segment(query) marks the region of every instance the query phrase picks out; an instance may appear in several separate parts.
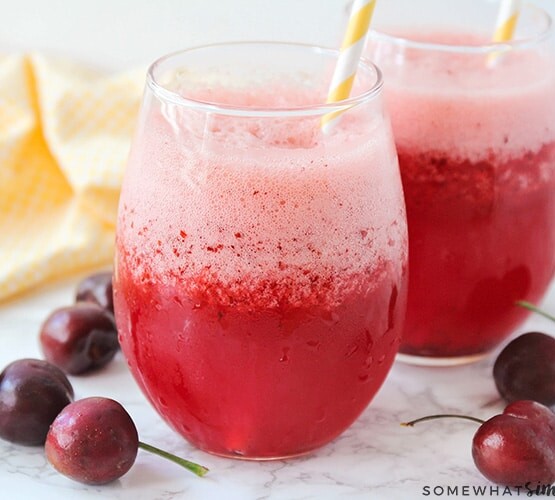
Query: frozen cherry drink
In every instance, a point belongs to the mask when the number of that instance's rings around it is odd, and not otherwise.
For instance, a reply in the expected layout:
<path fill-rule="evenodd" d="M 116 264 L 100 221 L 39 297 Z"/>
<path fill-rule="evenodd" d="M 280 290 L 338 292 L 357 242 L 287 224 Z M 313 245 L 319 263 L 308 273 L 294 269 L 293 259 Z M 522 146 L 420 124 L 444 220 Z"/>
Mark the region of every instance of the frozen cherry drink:
<path fill-rule="evenodd" d="M 405 310 L 407 267 L 407 240 L 404 202 L 392 134 L 382 106 L 380 71 L 362 63 L 352 99 L 335 105 L 325 105 L 326 85 L 337 53 L 295 45 L 245 43 L 200 47 L 161 59 L 150 69 L 138 131 L 132 149 L 120 201 L 115 282 L 115 306 L 122 347 L 132 372 L 150 402 L 175 430 L 203 450 L 225 456 L 254 459 L 271 459 L 303 454 L 328 442 L 345 430 L 362 412 L 383 383 L 398 349 Z M 342 107 L 347 110 L 330 134 L 323 135 L 319 122 L 325 114 Z"/>
<path fill-rule="evenodd" d="M 409 265 L 410 279 L 407 316 L 400 352 L 424 363 L 456 363 L 475 358 L 493 349 L 525 319 L 527 313 L 515 305 L 517 300 L 540 301 L 552 278 L 555 268 L 555 60 L 547 14 L 530 7 L 522 12 L 515 41 L 494 45 L 488 42 L 495 20 L 495 6 L 482 1 L 446 2 L 429 1 L 417 2 L 433 18 L 435 12 L 448 17 L 446 4 L 463 18 L 464 4 L 482 14 L 483 27 L 472 15 L 472 26 L 465 26 L 460 20 L 430 26 L 416 16 L 413 26 L 398 26 L 372 34 L 368 54 L 384 71 L 386 100 L 391 114 L 406 199 L 409 231 Z"/>

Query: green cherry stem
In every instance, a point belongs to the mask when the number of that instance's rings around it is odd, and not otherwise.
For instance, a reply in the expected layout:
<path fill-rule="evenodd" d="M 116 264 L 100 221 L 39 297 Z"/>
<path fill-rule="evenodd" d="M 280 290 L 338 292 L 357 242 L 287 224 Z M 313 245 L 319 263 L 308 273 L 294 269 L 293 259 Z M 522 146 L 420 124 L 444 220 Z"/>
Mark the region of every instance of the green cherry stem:
<path fill-rule="evenodd" d="M 534 312 L 554 322 L 555 322 L 555 317 L 551 315 L 540 309 L 534 305 L 526 301 L 517 301 L 516 304 L 524 308 Z"/>
<path fill-rule="evenodd" d="M 399 425 L 406 427 L 412 427 L 417 424 L 421 422 L 427 421 L 444 418 L 454 418 L 463 419 L 475 422 L 481 424 L 483 424 L 485 421 L 475 417 L 465 415 L 449 414 L 440 414 L 436 415 L 432 415 L 419 418 L 408 422 L 404 422 Z"/>
<path fill-rule="evenodd" d="M 139 448 L 162 457 L 175 463 L 194 473 L 195 474 L 200 477 L 204 476 L 210 469 L 198 464 L 179 457 L 163 450 L 143 442 L 139 441 Z"/>

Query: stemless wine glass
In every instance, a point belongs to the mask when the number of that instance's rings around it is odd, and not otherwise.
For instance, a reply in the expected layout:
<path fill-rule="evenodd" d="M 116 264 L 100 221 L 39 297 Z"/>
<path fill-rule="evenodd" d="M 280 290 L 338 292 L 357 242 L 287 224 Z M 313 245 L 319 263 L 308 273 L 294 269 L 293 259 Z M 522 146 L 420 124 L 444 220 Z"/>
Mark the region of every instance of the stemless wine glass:
<path fill-rule="evenodd" d="M 424 0 L 420 1 L 392 0 L 379 6 L 366 53 L 384 70 L 386 102 L 391 115 L 407 206 L 410 250 L 410 281 L 405 329 L 400 350 L 402 359 L 427 364 L 448 364 L 473 360 L 491 351 L 525 319 L 528 313 L 514 303 L 519 300 L 540 301 L 555 271 L 555 59 L 551 21 L 547 13 L 528 4 L 520 14 L 514 41 L 491 44 L 499 3 L 482 0 Z"/>
<path fill-rule="evenodd" d="M 123 352 L 137 381 L 154 407 L 175 430 L 202 450 L 225 456 L 254 459 L 272 459 L 303 454 L 332 440 L 359 416 L 383 383 L 399 346 L 406 295 L 407 242 L 405 208 L 393 139 L 381 97 L 382 81 L 378 68 L 361 62 L 352 98 L 333 104 L 325 104 L 326 90 L 338 53 L 302 45 L 245 42 L 203 46 L 167 56 L 155 62 L 149 71 L 138 130 L 133 143 L 120 201 L 115 279 L 115 307 Z M 320 124 L 323 116 L 333 111 L 345 111 L 330 133 L 323 135 Z"/>

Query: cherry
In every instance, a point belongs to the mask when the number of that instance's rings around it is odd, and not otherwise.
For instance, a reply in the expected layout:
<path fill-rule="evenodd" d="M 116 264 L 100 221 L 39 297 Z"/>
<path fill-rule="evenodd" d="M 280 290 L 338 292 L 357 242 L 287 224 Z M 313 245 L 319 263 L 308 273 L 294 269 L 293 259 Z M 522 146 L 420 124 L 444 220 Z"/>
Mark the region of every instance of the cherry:
<path fill-rule="evenodd" d="M 60 308 L 52 312 L 44 322 L 40 331 L 40 344 L 45 358 L 69 374 L 80 374 L 97 369 L 107 364 L 114 356 L 119 348 L 116 326 L 111 314 L 94 303 L 81 302 L 71 306 Z"/>
<path fill-rule="evenodd" d="M 171 460 L 201 477 L 208 472 L 206 468 L 139 441 L 136 427 L 133 421 L 121 404 L 109 398 L 97 397 L 90 397 L 75 402 L 65 407 L 52 423 L 46 439 L 45 448 L 46 457 L 53 467 L 65 476 L 82 483 L 98 485 L 108 483 L 124 475 L 132 466 L 135 461 L 139 447 L 145 450 Z"/>
<path fill-rule="evenodd" d="M 530 332 L 517 337 L 504 347 L 496 359 L 493 369 L 493 375 L 497 389 L 502 398 L 509 402 L 525 399 L 533 400 L 548 406 L 555 406 L 555 338 L 540 332 Z"/>
<path fill-rule="evenodd" d="M 82 483 L 99 485 L 110 482 L 120 477 L 128 471 L 134 463 L 138 450 L 138 437 L 137 430 L 130 416 L 120 404 L 112 399 L 94 397 L 80 400 L 65 407 L 52 423 L 46 439 L 45 448 L 46 457 L 56 470 L 64 475 Z"/>
<path fill-rule="evenodd" d="M 445 417 L 462 418 L 481 423 L 473 438 L 472 445 L 472 457 L 479 471 L 488 479 L 498 484 L 510 487 L 524 486 L 529 483 L 552 484 L 555 480 L 555 414 L 547 407 L 535 401 L 521 400 L 509 404 L 502 413 L 486 421 L 467 416 L 455 415 L 436 415 L 425 417 L 401 424 L 405 426 L 412 426 L 419 422 Z"/>
<path fill-rule="evenodd" d="M 78 284 L 76 292 L 76 301 L 86 301 L 94 303 L 107 310 L 113 315 L 114 313 L 113 297 L 112 272 L 100 272 L 87 277 Z"/>
<path fill-rule="evenodd" d="M 507 406 L 502 414 L 493 417 L 480 426 L 473 439 L 472 453 L 476 466 L 485 477 L 496 483 L 509 486 L 523 486 L 528 482 L 547 484 L 555 483 L 555 414 L 547 407 L 534 401 L 524 400 L 514 402 Z"/>
<path fill-rule="evenodd" d="M 508 402 L 524 399 L 533 400 L 548 406 L 555 406 L 555 338 L 539 332 L 531 332 L 522 335 L 513 340 L 501 351 L 494 364 L 493 374 L 496 386 L 500 395 Z M 517 301 L 517 305 L 534 312 L 554 322 L 555 317 L 549 314 L 530 303 L 525 301 Z"/>
<path fill-rule="evenodd" d="M 61 410 L 73 400 L 73 388 L 64 373 L 57 367 L 45 361 L 36 359 L 20 359 L 9 364 L 0 374 L 0 438 L 22 445 L 42 445 L 45 441 L 48 430 L 50 425 Z"/>

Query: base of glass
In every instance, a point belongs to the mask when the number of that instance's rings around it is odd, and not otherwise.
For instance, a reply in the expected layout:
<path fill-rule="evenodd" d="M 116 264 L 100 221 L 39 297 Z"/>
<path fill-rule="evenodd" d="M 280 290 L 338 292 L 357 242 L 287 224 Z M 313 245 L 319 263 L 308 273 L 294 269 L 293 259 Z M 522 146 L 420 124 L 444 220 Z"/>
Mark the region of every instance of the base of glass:
<path fill-rule="evenodd" d="M 305 456 L 310 454 L 316 451 L 313 449 L 301 452 L 288 454 L 282 454 L 274 456 L 248 456 L 244 455 L 239 452 L 216 452 L 208 449 L 200 448 L 203 452 L 219 457 L 245 461 L 254 461 L 258 462 L 265 461 L 274 461 L 290 459 Z"/>
<path fill-rule="evenodd" d="M 464 356 L 446 357 L 438 357 L 422 356 L 398 353 L 395 360 L 407 364 L 420 366 L 441 367 L 463 365 L 477 362 L 488 356 L 489 352 L 482 353 Z"/>

